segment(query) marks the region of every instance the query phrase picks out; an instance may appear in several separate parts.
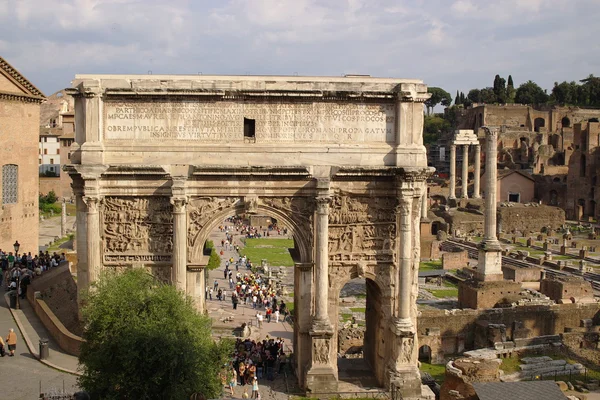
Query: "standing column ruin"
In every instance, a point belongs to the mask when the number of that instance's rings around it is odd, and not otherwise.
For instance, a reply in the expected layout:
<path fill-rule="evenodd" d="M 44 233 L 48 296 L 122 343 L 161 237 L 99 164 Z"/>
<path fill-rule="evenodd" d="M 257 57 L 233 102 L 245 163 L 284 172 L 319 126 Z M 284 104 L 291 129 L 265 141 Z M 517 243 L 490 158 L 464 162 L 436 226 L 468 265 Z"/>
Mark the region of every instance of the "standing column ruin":
<path fill-rule="evenodd" d="M 480 194 L 480 173 L 481 175 L 480 166 L 481 157 L 480 150 L 480 145 L 476 143 L 475 148 L 474 173 L 474 187 L 473 198 L 477 199 L 481 197 Z"/>
<path fill-rule="evenodd" d="M 468 159 L 468 155 L 469 145 L 467 143 L 463 147 L 462 173 L 462 179 L 461 177 L 462 182 L 461 189 L 461 198 L 465 199 L 468 198 L 468 166 L 469 162 Z"/>
<path fill-rule="evenodd" d="M 316 260 L 315 280 L 316 284 L 315 307 L 315 316 L 313 322 L 313 328 L 317 327 L 320 329 L 330 327 L 330 322 L 328 316 L 328 239 L 328 227 L 329 205 L 331 198 L 328 196 L 320 196 L 316 198 L 317 209 L 316 212 Z"/>
<path fill-rule="evenodd" d="M 412 245 L 411 219 L 412 209 L 412 192 L 405 191 L 401 191 L 398 208 L 399 216 L 400 246 L 399 250 L 400 272 L 399 309 L 398 318 L 401 325 L 407 327 L 412 327 L 410 316 L 411 305 L 410 296 L 412 280 L 411 273 Z"/>
<path fill-rule="evenodd" d="M 450 148 L 450 162 L 449 181 L 450 179 L 449 186 L 449 199 L 455 199 L 455 183 L 456 177 L 455 179 L 456 169 L 456 145 L 451 143 Z"/>
<path fill-rule="evenodd" d="M 478 263 L 478 279 L 485 281 L 498 280 L 503 280 L 501 265 L 502 261 L 501 246 L 497 238 L 496 214 L 497 192 L 497 139 L 498 129 L 492 128 L 482 127 L 486 135 L 486 170 L 485 193 L 485 215 L 484 228 L 485 236 L 483 240 L 480 244 Z"/>

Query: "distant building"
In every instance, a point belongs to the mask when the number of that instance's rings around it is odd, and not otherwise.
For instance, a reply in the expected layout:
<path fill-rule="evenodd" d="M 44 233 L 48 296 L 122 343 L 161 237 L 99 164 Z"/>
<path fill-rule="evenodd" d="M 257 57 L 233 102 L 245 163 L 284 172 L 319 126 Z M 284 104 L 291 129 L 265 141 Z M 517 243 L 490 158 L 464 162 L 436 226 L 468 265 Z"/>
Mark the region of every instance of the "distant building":
<path fill-rule="evenodd" d="M 40 105 L 45 99 L 44 94 L 0 56 L 0 166 L 2 173 L 0 184 L 2 195 L 0 213 L 0 250 L 11 251 L 16 240 L 20 243 L 20 252 L 38 252 L 38 165 L 35 161 L 39 146 L 39 123 Z"/>
<path fill-rule="evenodd" d="M 524 172 L 517 170 L 504 169 L 497 172 L 497 202 L 528 203 L 535 200 L 535 182 L 532 176 Z M 485 182 L 486 173 L 484 173 L 482 177 L 482 181 Z"/>
<path fill-rule="evenodd" d="M 62 173 L 62 166 L 70 163 L 71 152 L 70 147 L 74 141 L 74 99 L 62 91 L 58 91 L 49 97 L 41 107 L 40 120 L 40 138 L 39 161 L 40 183 L 40 194 L 46 194 L 52 190 L 60 198 L 72 199 L 73 193 L 70 185 L 71 181 L 67 174 Z"/>

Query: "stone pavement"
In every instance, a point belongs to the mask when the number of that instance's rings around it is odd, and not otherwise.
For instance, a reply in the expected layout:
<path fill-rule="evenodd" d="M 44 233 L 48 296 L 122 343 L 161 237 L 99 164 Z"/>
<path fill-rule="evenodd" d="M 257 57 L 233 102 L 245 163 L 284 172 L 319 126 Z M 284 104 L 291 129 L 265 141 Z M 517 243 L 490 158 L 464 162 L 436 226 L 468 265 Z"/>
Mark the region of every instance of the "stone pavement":
<path fill-rule="evenodd" d="M 67 393 L 72 393 L 78 390 L 77 376 L 57 370 L 41 363 L 36 359 L 37 351 L 32 355 L 28 349 L 26 341 L 37 344 L 39 339 L 39 334 L 48 334 L 40 329 L 41 322 L 36 318 L 30 323 L 29 316 L 33 312 L 26 299 L 21 302 L 25 307 L 21 310 L 15 310 L 19 323 L 23 329 L 25 337 L 8 308 L 8 303 L 0 298 L 0 334 L 5 338 L 10 328 L 14 329 L 17 334 L 17 349 L 14 357 L 8 357 L 0 358 L 0 394 L 0 398 L 13 399 L 17 400 L 21 399 L 26 400 L 39 398 L 40 388 L 44 392 L 59 392 L 65 389 Z M 50 343 L 50 360 L 56 364 L 63 363 L 68 364 L 56 352 L 55 344 Z"/>
<path fill-rule="evenodd" d="M 39 244 L 40 250 L 45 250 L 48 244 L 54 241 L 55 237 L 60 237 L 61 229 L 61 219 L 60 215 L 55 217 L 45 219 L 39 223 Z M 67 216 L 67 229 L 75 230 L 76 216 Z"/>

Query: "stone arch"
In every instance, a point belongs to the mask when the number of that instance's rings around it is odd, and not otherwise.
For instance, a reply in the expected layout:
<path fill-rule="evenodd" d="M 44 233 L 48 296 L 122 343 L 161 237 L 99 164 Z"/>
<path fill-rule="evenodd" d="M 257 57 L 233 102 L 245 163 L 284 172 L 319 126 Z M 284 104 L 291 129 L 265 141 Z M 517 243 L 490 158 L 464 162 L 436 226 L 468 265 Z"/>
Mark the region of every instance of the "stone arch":
<path fill-rule="evenodd" d="M 222 223 L 224 219 L 237 214 L 247 212 L 243 202 L 238 200 L 215 213 L 194 236 L 192 246 L 189 242 L 191 238 L 188 235 L 188 261 L 196 261 L 202 253 L 204 244 L 213 230 Z M 299 262 L 310 262 L 312 259 L 312 249 L 311 236 L 306 232 L 287 214 L 273 207 L 262 205 L 257 205 L 256 212 L 275 218 L 279 221 L 281 221 L 290 228 L 295 245 L 298 251 Z M 188 218 L 188 227 L 190 222 Z"/>
<path fill-rule="evenodd" d="M 350 267 L 330 267 L 330 281 L 331 285 L 330 306 L 330 317 L 336 327 L 339 322 L 340 309 L 339 302 L 339 293 L 346 283 L 355 278 L 364 278 L 366 286 L 366 296 L 365 319 L 366 328 L 363 343 L 363 357 L 378 385 L 384 387 L 386 383 L 386 370 L 391 352 L 387 345 L 390 320 L 394 306 L 389 281 L 389 274 L 393 274 L 395 270 L 394 266 L 366 265 L 360 264 Z M 344 377 L 343 371 L 337 373 Z"/>
<path fill-rule="evenodd" d="M 571 125 L 570 119 L 566 116 L 561 119 L 561 124 L 563 128 L 566 127 L 570 127 Z"/>
<path fill-rule="evenodd" d="M 536 132 L 540 132 L 540 128 L 546 127 L 545 126 L 545 119 L 540 117 L 534 119 L 534 131 Z"/>
<path fill-rule="evenodd" d="M 431 363 L 432 357 L 432 350 L 430 346 L 426 345 L 422 345 L 419 349 L 418 354 L 418 360 L 422 362 L 424 362 Z"/>

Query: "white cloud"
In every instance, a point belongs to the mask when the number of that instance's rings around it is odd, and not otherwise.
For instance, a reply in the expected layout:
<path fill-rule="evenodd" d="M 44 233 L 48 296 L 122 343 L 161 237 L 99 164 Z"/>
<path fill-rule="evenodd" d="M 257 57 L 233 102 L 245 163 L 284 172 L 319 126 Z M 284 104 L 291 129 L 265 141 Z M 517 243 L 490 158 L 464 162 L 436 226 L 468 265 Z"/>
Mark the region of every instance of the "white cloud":
<path fill-rule="evenodd" d="M 593 51 L 600 32 L 597 22 L 600 16 L 597 0 L 419 0 L 224 0 L 216 2 L 184 0 L 9 0 L 0 2 L 0 53 L 48 93 L 68 85 L 68 80 L 79 72 L 144 73 L 151 69 L 156 73 L 288 73 L 337 75 L 347 72 L 368 73 L 372 75 L 419 78 L 452 92 L 491 85 L 494 74 L 513 75 L 516 83 L 532 79 L 548 89 L 555 80 L 580 78 L 594 72 L 589 66 L 600 65 L 600 55 Z"/>

